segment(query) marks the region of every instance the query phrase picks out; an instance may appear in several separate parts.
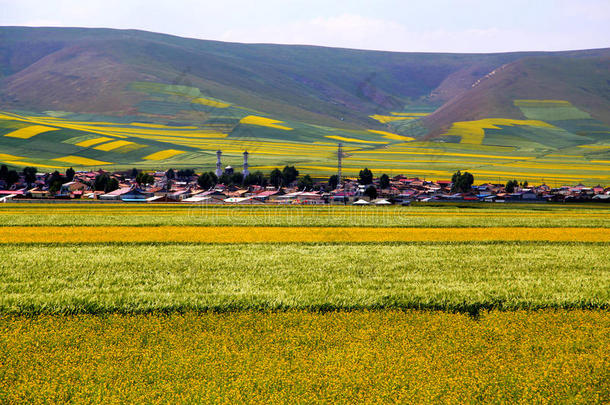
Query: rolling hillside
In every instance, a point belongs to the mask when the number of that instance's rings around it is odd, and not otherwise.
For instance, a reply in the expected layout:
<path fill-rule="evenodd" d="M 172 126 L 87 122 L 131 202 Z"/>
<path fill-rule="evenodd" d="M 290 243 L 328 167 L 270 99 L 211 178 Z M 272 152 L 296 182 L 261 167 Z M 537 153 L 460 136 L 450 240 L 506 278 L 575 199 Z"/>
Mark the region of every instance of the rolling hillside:
<path fill-rule="evenodd" d="M 294 164 L 307 173 L 325 177 L 335 172 L 336 146 L 339 141 L 346 145 L 345 174 L 354 176 L 363 166 L 379 172 L 447 178 L 456 170 L 470 170 L 479 179 L 502 181 L 511 178 L 535 181 L 610 183 L 610 49 L 548 53 L 452 54 L 396 53 L 302 46 L 252 45 L 197 40 L 132 30 L 3 27 L 0 36 L 0 161 L 15 166 L 32 165 L 41 168 L 93 167 L 130 168 L 192 167 L 201 170 L 213 168 L 217 148 L 223 150 L 226 164 L 239 165 L 242 150 L 250 150 L 253 169 L 267 171 L 276 166 Z"/>

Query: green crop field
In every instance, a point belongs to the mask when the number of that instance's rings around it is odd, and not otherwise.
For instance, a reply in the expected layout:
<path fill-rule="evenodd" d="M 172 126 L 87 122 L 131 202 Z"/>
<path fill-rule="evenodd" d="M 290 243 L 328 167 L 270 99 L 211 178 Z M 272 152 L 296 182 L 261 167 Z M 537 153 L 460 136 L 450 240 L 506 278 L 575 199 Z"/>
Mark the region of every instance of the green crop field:
<path fill-rule="evenodd" d="M 3 261 L 0 265 L 0 311 L 7 313 L 80 313 L 203 311 L 302 309 L 307 310 L 340 310 L 394 308 L 439 309 L 451 311 L 478 311 L 482 309 L 610 308 L 610 251 L 607 244 L 551 243 L 428 243 L 420 244 L 331 244 L 293 245 L 262 244 L 160 245 L 109 246 L 75 244 L 50 246 L 29 246 L 25 249 L 15 249 L 14 245 L 0 246 Z"/>
<path fill-rule="evenodd" d="M 290 227 L 294 226 L 341 227 L 408 227 L 412 228 L 481 227 L 562 227 L 593 228 L 610 226 L 610 212 L 605 204 L 584 204 L 576 205 L 554 204 L 530 204 L 516 205 L 476 203 L 472 204 L 458 203 L 424 204 L 402 207 L 309 206 L 228 206 L 173 204 L 140 205 L 126 204 L 96 204 L 84 201 L 79 203 L 59 204 L 34 204 L 10 203 L 0 205 L 0 226 L 53 226 L 57 227 L 86 226 L 129 226 L 150 227 L 180 225 L 197 226 L 267 226 Z"/>
<path fill-rule="evenodd" d="M 5 204 L 0 210 L 0 402 L 139 402 L 156 403 L 229 402 L 257 403 L 332 402 L 344 403 L 417 402 L 469 403 L 514 402 L 603 403 L 610 394 L 608 381 L 610 317 L 610 216 L 603 206 L 453 204 L 360 210 L 349 207 L 296 207 L 254 208 L 74 203 L 70 204 Z M 405 236 L 404 241 L 386 242 L 361 238 L 376 231 Z M 101 244 L 100 235 L 111 237 Z M 200 237 L 189 241 L 187 234 Z"/>

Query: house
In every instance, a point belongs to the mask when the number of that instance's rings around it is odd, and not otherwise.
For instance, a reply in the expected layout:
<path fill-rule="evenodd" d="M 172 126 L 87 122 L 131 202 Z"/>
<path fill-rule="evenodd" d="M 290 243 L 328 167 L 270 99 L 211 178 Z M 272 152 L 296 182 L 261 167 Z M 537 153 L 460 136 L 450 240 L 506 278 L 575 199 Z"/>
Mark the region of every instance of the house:
<path fill-rule="evenodd" d="M 62 185 L 59 191 L 58 196 L 64 196 L 74 198 L 80 198 L 83 192 L 87 187 L 86 185 L 78 181 L 71 181 Z"/>
<path fill-rule="evenodd" d="M 121 200 L 125 202 L 145 202 L 149 198 L 153 197 L 153 193 L 143 191 L 139 189 L 134 187 L 127 192 L 121 195 Z"/>
<path fill-rule="evenodd" d="M 127 193 L 131 190 L 131 187 L 123 187 L 108 193 L 100 195 L 97 197 L 101 200 L 121 200 L 122 195 L 123 195 Z"/>

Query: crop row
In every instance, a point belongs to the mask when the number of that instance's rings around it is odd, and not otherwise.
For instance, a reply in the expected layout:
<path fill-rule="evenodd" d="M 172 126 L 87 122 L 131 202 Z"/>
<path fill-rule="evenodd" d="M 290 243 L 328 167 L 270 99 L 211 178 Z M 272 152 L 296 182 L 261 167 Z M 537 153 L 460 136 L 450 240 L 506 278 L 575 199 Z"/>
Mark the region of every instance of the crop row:
<path fill-rule="evenodd" d="M 287 226 L 381 227 L 546 227 L 610 228 L 610 211 L 593 209 L 577 211 L 567 210 L 509 210 L 491 209 L 461 210 L 448 207 L 443 211 L 428 209 L 392 207 L 345 207 L 327 206 L 323 207 L 291 206 L 240 206 L 236 207 L 188 205 L 139 206 L 74 204 L 66 206 L 47 205 L 41 206 L 21 204 L 17 207 L 4 209 L 0 205 L 0 226 L 158 226 L 179 225 L 202 226 Z"/>
<path fill-rule="evenodd" d="M 164 312 L 192 310 L 226 311 L 255 309 L 270 310 L 305 309 L 314 310 L 395 308 L 435 309 L 476 313 L 483 309 L 610 308 L 610 251 L 607 244 L 563 243 L 518 243 L 495 244 L 480 243 L 374 244 L 236 244 L 232 245 L 146 244 L 4 245 L 0 250 L 0 312 L 20 314 L 45 312 L 49 313 Z"/>

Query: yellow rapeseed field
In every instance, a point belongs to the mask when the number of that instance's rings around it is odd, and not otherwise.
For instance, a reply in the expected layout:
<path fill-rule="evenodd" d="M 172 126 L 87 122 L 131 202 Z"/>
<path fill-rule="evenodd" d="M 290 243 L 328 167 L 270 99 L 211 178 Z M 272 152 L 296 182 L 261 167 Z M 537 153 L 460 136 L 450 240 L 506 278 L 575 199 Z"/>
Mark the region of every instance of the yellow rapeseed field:
<path fill-rule="evenodd" d="M 38 125 L 31 125 L 33 126 L 24 127 L 6 134 L 3 136 L 22 139 L 28 139 L 33 137 L 41 133 L 59 130 L 61 128 L 55 128 L 46 126 Z"/>
<path fill-rule="evenodd" d="M 395 140 L 408 141 L 412 141 L 416 139 L 414 138 L 400 135 L 392 133 L 386 131 L 374 130 L 368 130 L 368 132 L 381 135 L 387 139 Z"/>
<path fill-rule="evenodd" d="M 111 162 L 107 162 L 93 159 L 86 158 L 78 156 L 68 155 L 70 156 L 66 156 L 59 158 L 53 159 L 53 160 L 72 164 L 80 166 L 88 166 L 105 165 L 112 164 Z"/>
<path fill-rule="evenodd" d="M 119 140 L 120 141 L 114 141 L 102 144 L 94 147 L 93 149 L 104 151 L 112 151 L 112 150 L 120 148 L 124 146 L 136 144 L 132 142 Z"/>
<path fill-rule="evenodd" d="M 169 226 L 147 227 L 118 226 L 82 227 L 55 227 L 51 226 L 29 227 L 16 226 L 4 228 L 0 226 L 0 243 L 68 243 L 91 242 L 99 243 L 108 242 L 175 242 L 218 243 L 252 243 L 263 242 L 268 243 L 297 242 L 389 242 L 466 241 L 541 241 L 610 242 L 610 228 L 534 228 L 500 227 L 478 228 L 402 228 L 366 227 L 354 228 L 332 227 L 241 227 L 228 226 L 224 227 Z"/>
<path fill-rule="evenodd" d="M 142 159 L 147 160 L 163 160 L 175 156 L 179 154 L 186 153 L 183 151 L 172 149 L 168 149 L 162 151 L 156 152 L 147 156 Z"/>
<path fill-rule="evenodd" d="M 77 145 L 75 146 L 88 147 L 102 143 L 113 140 L 113 138 L 105 137 L 98 137 L 97 138 L 89 139 L 75 144 Z"/>
<path fill-rule="evenodd" d="M 293 128 L 281 125 L 278 125 L 284 122 L 264 117 L 250 115 L 245 117 L 240 120 L 240 124 L 254 125 L 258 126 L 262 126 L 279 129 L 284 130 L 292 130 Z"/>
<path fill-rule="evenodd" d="M 543 121 L 535 120 L 522 120 L 498 118 L 492 118 L 473 121 L 454 122 L 450 129 L 442 135 L 453 135 L 461 137 L 461 143 L 470 144 L 481 144 L 485 135 L 485 129 L 500 129 L 500 126 L 507 126 L 522 125 L 538 127 L 554 128 L 554 126 Z"/>
<path fill-rule="evenodd" d="M 391 115 L 391 116 L 375 114 L 376 115 L 370 115 L 369 117 L 380 122 L 380 123 L 385 124 L 396 121 L 417 119 L 419 117 L 411 116 L 399 116 Z"/>
<path fill-rule="evenodd" d="M 553 311 L 485 312 L 477 321 L 464 314 L 427 311 L 371 311 L 315 313 L 301 311 L 281 312 L 249 312 L 155 315 L 140 315 L 0 317 L 0 357 L 3 361 L 0 376 L 0 403 L 274 403 L 352 403 L 356 404 L 401 403 L 564 403 L 583 404 L 606 403 L 609 397 L 608 372 L 610 361 L 610 317 L 606 311 Z"/>
<path fill-rule="evenodd" d="M 359 139 L 340 136 L 331 135 L 327 135 L 326 138 L 333 139 L 345 142 L 356 143 L 378 144 L 388 144 L 389 142 L 380 141 L 366 140 Z"/>
<path fill-rule="evenodd" d="M 227 108 L 231 106 L 231 104 L 229 103 L 222 102 L 204 98 L 197 98 L 190 101 L 194 103 L 208 106 L 216 108 Z"/>

